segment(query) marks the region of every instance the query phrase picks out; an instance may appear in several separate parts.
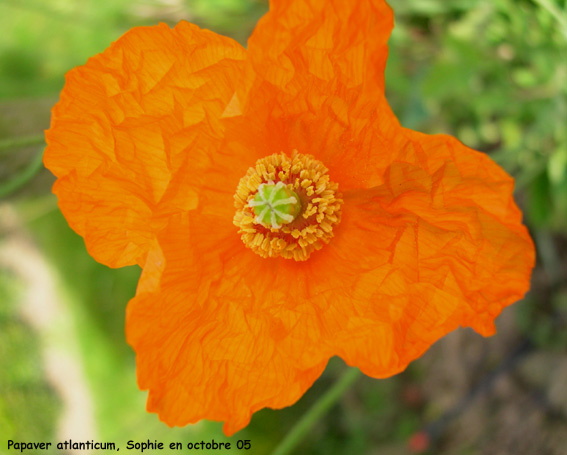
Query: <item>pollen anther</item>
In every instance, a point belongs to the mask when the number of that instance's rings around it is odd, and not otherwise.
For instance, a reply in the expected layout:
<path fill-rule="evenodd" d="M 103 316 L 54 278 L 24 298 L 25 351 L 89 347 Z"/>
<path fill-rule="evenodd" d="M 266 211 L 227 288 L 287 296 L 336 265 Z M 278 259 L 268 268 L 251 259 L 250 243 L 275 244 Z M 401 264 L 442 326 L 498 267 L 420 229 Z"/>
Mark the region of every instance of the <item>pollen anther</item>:
<path fill-rule="evenodd" d="M 308 155 L 304 155 L 294 152 L 291 158 L 282 153 L 269 156 L 258 161 L 240 181 L 234 198 L 235 202 L 236 212 L 233 222 L 237 226 L 244 244 L 262 257 L 280 257 L 302 261 L 307 260 L 312 252 L 320 249 L 333 238 L 333 227 L 340 222 L 341 207 L 343 202 L 336 183 L 330 181 L 327 168 L 319 161 Z"/>

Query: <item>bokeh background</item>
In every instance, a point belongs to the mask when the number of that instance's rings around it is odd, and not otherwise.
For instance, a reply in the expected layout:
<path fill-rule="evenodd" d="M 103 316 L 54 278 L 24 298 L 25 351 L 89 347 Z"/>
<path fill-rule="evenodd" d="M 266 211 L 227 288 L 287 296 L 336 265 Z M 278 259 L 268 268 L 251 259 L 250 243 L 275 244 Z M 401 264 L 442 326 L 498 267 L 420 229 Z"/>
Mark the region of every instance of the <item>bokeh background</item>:
<path fill-rule="evenodd" d="M 440 341 L 402 374 L 386 380 L 358 379 L 291 453 L 314 455 L 349 454 L 401 455 L 406 453 L 549 455 L 567 454 L 567 0 L 391 0 L 396 19 L 387 69 L 387 97 L 403 125 L 429 133 L 449 133 L 473 148 L 486 152 L 516 178 L 516 195 L 539 252 L 530 292 L 523 301 L 505 310 L 498 320 L 498 334 L 488 340 L 468 330 L 459 330 Z M 54 177 L 42 167 L 43 130 L 49 127 L 50 111 L 63 85 L 65 72 L 101 51 L 132 26 L 188 20 L 245 43 L 258 18 L 269 8 L 265 0 L 0 0 L 0 279 L 0 453 L 8 453 L 6 440 L 38 441 L 79 440 L 111 441 L 124 448 L 126 441 L 226 441 L 219 423 L 207 422 L 172 430 L 145 412 L 145 395 L 136 388 L 134 355 L 124 338 L 124 308 L 134 293 L 140 270 L 134 267 L 114 271 L 98 264 L 87 254 L 82 240 L 69 229 L 50 190 Z M 248 428 L 229 440 L 251 439 L 253 454 L 269 454 L 306 412 L 347 369 L 340 359 L 333 359 L 322 378 L 294 407 L 257 412 Z"/>

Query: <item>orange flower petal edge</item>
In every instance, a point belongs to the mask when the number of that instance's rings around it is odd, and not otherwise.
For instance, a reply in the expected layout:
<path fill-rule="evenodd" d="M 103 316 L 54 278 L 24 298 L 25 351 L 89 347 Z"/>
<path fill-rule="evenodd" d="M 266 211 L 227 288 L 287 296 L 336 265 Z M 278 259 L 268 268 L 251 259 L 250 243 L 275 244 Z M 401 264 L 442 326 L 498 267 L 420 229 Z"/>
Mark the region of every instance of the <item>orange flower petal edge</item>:
<path fill-rule="evenodd" d="M 228 436 L 246 426 L 254 412 L 265 407 L 280 408 L 295 403 L 321 374 L 329 358 L 336 354 L 371 377 L 383 378 L 398 373 L 444 335 L 461 326 L 469 326 L 485 336 L 494 333 L 494 320 L 504 307 L 522 298 L 528 288 L 535 250 L 512 196 L 513 180 L 488 157 L 447 136 L 428 136 L 401 127 L 385 101 L 383 71 L 387 55 L 386 43 L 393 23 L 392 12 L 384 1 L 276 0 L 251 36 L 247 52 L 231 40 L 182 22 L 173 29 L 163 26 L 133 29 L 101 54 L 69 73 L 61 99 L 54 109 L 44 163 L 59 177 L 54 187 L 63 212 L 95 258 L 111 267 L 137 263 L 144 268 L 137 291 L 127 308 L 126 338 L 136 351 L 139 387 L 148 390 L 148 408 L 169 425 L 184 425 L 206 419 L 224 421 Z"/>
<path fill-rule="evenodd" d="M 220 117 L 233 94 L 239 73 L 243 70 L 244 50 L 237 42 L 181 21 L 173 30 L 166 25 L 133 28 L 104 52 L 91 58 L 85 65 L 69 72 L 59 101 L 53 109 L 50 129 L 46 133 L 47 147 L 43 162 L 58 178 L 53 190 L 58 197 L 60 207 L 72 228 L 83 237 L 90 253 L 97 260 L 112 267 L 144 263 L 149 246 L 170 215 L 180 211 L 191 210 L 198 202 L 198 188 L 185 188 L 179 192 L 181 174 L 191 176 L 196 183 L 203 166 L 208 164 L 207 154 L 221 143 L 223 135 Z"/>

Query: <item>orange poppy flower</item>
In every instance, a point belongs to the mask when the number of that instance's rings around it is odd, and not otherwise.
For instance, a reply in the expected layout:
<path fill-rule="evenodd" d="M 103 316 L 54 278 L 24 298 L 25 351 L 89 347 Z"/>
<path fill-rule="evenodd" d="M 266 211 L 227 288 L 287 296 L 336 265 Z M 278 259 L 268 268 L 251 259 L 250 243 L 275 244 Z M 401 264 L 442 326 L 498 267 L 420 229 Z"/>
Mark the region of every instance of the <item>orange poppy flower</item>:
<path fill-rule="evenodd" d="M 72 228 L 84 237 L 88 250 L 97 260 L 112 267 L 136 264 L 144 267 L 136 295 L 127 308 L 127 339 L 136 351 L 139 387 L 149 390 L 148 408 L 169 425 L 184 425 L 204 418 L 225 421 L 224 432 L 231 434 L 247 425 L 253 412 L 265 407 L 280 408 L 295 403 L 320 375 L 333 354 L 372 377 L 383 378 L 398 373 L 444 335 L 458 327 L 469 326 L 485 336 L 493 333 L 495 316 L 527 292 L 535 251 L 512 196 L 513 180 L 489 158 L 444 135 L 430 136 L 402 128 L 384 98 L 384 75 L 388 37 L 393 24 L 392 10 L 381 0 L 271 0 L 271 11 L 261 19 L 245 49 L 234 41 L 181 21 L 173 30 L 165 25 L 134 28 L 83 66 L 70 71 L 47 133 L 46 165 L 58 178 L 53 189 Z"/>

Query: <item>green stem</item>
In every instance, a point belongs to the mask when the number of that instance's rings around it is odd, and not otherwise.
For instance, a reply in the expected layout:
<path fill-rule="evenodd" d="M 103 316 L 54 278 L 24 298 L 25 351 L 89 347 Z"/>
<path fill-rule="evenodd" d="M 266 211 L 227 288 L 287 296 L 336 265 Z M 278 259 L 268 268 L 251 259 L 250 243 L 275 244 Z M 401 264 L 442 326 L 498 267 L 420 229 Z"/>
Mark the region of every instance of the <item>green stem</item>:
<path fill-rule="evenodd" d="M 19 138 L 8 139 L 4 140 L 0 140 L 0 152 L 8 149 L 17 148 L 34 145 L 41 145 L 45 144 L 45 138 L 43 134 L 39 135 L 36 135 Z"/>
<path fill-rule="evenodd" d="M 42 169 L 43 165 L 43 151 L 37 154 L 34 158 L 27 166 L 24 170 L 15 177 L 4 184 L 0 186 L 0 198 L 5 197 L 17 190 L 27 183 L 30 180 Z"/>
<path fill-rule="evenodd" d="M 344 393 L 356 380 L 361 374 L 357 368 L 349 368 L 333 386 L 327 391 L 323 395 L 301 418 L 275 449 L 272 455 L 287 455 L 298 445 L 320 418 L 332 408 Z"/>

